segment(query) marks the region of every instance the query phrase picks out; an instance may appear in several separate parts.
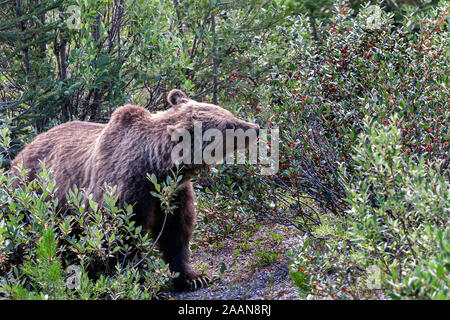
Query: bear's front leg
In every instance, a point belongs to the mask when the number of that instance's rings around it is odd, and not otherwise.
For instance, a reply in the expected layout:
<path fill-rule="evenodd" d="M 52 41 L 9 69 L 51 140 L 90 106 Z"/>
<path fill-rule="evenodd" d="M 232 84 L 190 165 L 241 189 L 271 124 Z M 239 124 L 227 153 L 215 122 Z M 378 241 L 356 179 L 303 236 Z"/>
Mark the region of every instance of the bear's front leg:
<path fill-rule="evenodd" d="M 166 224 L 159 240 L 159 247 L 164 260 L 168 263 L 172 272 L 179 272 L 179 276 L 174 281 L 175 289 L 179 291 L 186 290 L 194 290 L 205 286 L 211 281 L 207 276 L 197 273 L 192 266 L 189 261 L 190 256 L 189 245 L 192 235 L 196 216 L 195 205 L 195 195 L 191 184 L 189 181 L 179 190 L 176 198 L 177 208 L 174 212 L 168 215 Z M 165 216 L 162 216 L 160 221 L 152 232 L 155 235 L 159 234 Z"/>

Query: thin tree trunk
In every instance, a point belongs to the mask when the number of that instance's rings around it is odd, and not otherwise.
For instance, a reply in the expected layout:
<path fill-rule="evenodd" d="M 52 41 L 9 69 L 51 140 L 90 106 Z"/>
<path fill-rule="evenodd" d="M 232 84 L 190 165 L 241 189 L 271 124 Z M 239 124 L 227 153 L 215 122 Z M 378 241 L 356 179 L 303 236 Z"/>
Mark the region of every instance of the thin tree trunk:
<path fill-rule="evenodd" d="M 314 39 L 316 42 L 320 42 L 320 39 L 317 32 L 317 29 L 315 20 L 311 11 L 310 10 L 309 19 L 310 17 L 310 22 L 312 30 L 312 34 Z"/>
<path fill-rule="evenodd" d="M 179 6 L 179 4 L 177 0 L 174 0 L 174 5 L 178 22 L 178 27 L 180 34 L 183 34 L 183 27 L 180 15 Z"/>
<path fill-rule="evenodd" d="M 213 103 L 217 105 L 217 92 L 218 78 L 217 69 L 218 65 L 216 41 L 215 24 L 215 15 L 213 12 L 212 17 L 212 33 L 213 37 L 212 41 L 213 61 Z"/>
<path fill-rule="evenodd" d="M 24 57 L 24 62 L 25 72 L 27 75 L 29 74 L 31 70 L 30 66 L 29 57 L 28 47 L 26 47 L 23 49 Z M 16 11 L 18 17 L 19 17 L 23 14 L 22 7 L 22 2 L 21 0 L 17 0 Z M 21 21 L 19 24 L 22 32 L 23 34 L 26 28 L 25 23 L 25 22 L 26 21 Z"/>

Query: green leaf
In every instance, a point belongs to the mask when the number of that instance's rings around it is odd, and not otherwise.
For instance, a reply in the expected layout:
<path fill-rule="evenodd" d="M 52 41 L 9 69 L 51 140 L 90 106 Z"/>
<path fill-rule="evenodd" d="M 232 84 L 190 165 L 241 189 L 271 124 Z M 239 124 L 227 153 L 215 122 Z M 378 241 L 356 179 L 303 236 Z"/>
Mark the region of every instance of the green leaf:
<path fill-rule="evenodd" d="M 227 268 L 224 262 L 222 262 L 220 266 L 219 273 L 219 275 L 221 275 L 225 272 Z"/>

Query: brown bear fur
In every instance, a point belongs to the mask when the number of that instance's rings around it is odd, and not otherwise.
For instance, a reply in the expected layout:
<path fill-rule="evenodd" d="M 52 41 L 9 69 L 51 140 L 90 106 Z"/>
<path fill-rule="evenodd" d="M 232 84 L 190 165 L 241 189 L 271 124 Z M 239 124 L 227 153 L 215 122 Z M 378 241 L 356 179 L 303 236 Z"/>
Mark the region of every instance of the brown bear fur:
<path fill-rule="evenodd" d="M 218 106 L 190 100 L 182 91 L 174 89 L 168 94 L 168 102 L 172 107 L 166 111 L 154 114 L 141 107 L 128 105 L 116 109 L 107 124 L 102 124 L 74 121 L 57 126 L 45 133 L 41 134 L 21 151 L 12 162 L 11 172 L 17 176 L 17 166 L 20 162 L 29 171 L 28 180 L 34 179 L 40 168 L 40 160 L 45 162 L 46 168 L 50 169 L 57 186 L 56 195 L 63 213 L 67 211 L 65 194 L 75 185 L 80 189 L 87 188 L 93 195 L 93 199 L 101 204 L 104 183 L 117 187 L 120 203 L 126 202 L 134 205 L 134 211 L 137 223 L 143 226 L 143 230 L 150 230 L 153 236 L 159 234 L 164 219 L 164 215 L 157 200 L 149 194 L 153 186 L 147 178 L 147 173 L 156 175 L 159 180 L 165 178 L 174 167 L 170 154 L 176 142 L 172 141 L 169 133 L 178 128 L 192 129 L 194 121 L 201 121 L 205 129 L 216 128 L 224 132 L 226 128 L 258 129 L 258 126 L 241 120 L 235 117 L 228 111 Z M 176 282 L 178 289 L 205 284 L 207 278 L 196 273 L 189 262 L 189 243 L 193 230 L 196 215 L 195 206 L 195 196 L 189 176 L 195 173 L 201 165 L 186 165 L 183 182 L 175 200 L 178 206 L 174 213 L 169 215 L 163 232 L 158 243 L 163 258 L 169 265 L 172 271 L 181 273 Z"/>

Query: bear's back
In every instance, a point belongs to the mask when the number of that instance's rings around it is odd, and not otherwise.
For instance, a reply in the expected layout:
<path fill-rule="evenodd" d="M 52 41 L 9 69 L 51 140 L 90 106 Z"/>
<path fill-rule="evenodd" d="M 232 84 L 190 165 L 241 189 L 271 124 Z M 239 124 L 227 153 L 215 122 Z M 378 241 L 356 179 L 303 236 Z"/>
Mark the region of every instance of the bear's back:
<path fill-rule="evenodd" d="M 84 174 L 84 166 L 97 139 L 106 125 L 105 124 L 77 121 L 73 121 L 59 125 L 40 135 L 20 152 L 11 163 L 11 172 L 17 176 L 17 166 L 20 162 L 29 172 L 27 179 L 29 181 L 35 178 L 37 174 L 41 169 L 40 165 L 40 161 L 44 162 L 47 169 L 51 169 L 54 177 L 60 186 L 63 185 L 69 187 L 75 182 L 80 186 L 80 180 Z M 60 189 L 66 189 L 65 187 Z"/>

